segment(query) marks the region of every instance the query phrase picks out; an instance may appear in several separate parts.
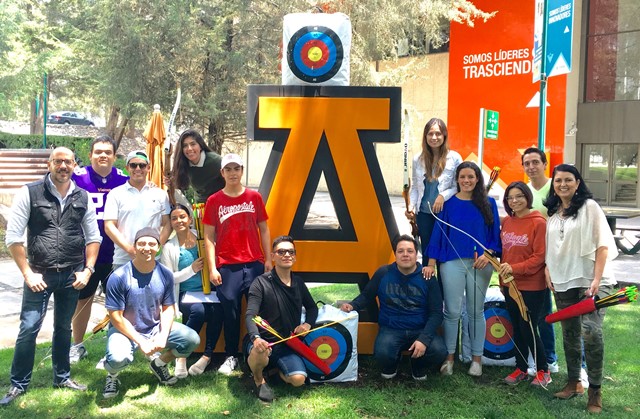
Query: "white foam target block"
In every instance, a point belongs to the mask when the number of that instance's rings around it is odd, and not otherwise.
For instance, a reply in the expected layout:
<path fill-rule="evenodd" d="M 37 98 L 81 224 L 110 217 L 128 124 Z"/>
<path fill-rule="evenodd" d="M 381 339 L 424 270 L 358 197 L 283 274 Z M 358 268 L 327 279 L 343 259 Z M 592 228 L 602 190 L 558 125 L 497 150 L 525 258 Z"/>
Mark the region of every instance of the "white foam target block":
<path fill-rule="evenodd" d="M 321 13 L 295 13 L 284 16 L 283 32 L 282 85 L 310 85 L 349 86 L 350 77 L 351 23 L 349 17 L 342 13 L 327 14 Z"/>

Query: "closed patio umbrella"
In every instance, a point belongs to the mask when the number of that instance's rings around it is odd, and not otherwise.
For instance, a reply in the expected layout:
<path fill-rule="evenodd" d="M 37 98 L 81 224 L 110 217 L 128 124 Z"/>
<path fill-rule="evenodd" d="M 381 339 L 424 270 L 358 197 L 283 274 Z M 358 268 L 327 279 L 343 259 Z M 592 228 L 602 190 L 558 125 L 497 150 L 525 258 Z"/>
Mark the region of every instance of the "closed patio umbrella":
<path fill-rule="evenodd" d="M 143 135 L 147 141 L 146 151 L 149 158 L 150 169 L 148 173 L 148 179 L 160 187 L 167 189 L 163 182 L 164 168 L 164 144 L 166 136 L 164 122 L 160 110 L 160 105 L 156 104 L 149 124 Z"/>

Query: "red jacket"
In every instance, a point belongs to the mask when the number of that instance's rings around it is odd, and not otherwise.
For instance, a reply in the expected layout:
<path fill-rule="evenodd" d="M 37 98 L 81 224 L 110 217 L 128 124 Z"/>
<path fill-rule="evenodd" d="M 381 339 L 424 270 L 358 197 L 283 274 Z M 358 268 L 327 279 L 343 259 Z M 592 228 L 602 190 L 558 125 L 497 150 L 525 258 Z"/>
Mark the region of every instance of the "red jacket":
<path fill-rule="evenodd" d="M 545 247 L 546 219 L 537 211 L 533 211 L 525 217 L 507 216 L 504 221 L 500 236 L 502 243 L 502 262 L 511 264 L 513 271 L 513 275 L 520 290 L 527 291 L 539 291 L 546 288 L 546 284 L 544 271 L 545 265 Z"/>

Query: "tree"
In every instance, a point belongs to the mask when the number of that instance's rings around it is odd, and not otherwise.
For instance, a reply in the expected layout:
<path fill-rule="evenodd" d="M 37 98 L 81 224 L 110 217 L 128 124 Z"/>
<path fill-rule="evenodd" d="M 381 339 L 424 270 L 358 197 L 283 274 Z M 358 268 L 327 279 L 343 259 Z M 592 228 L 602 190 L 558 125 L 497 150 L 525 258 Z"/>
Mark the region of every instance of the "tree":
<path fill-rule="evenodd" d="M 441 29 L 446 20 L 472 24 L 475 19 L 488 19 L 491 15 L 477 9 L 470 1 L 462 0 L 332 0 L 314 4 L 306 0 L 121 0 L 116 8 L 108 1 L 79 2 L 75 0 L 44 2 L 33 0 L 4 0 L 11 7 L 0 13 L 0 34 L 18 34 L 0 41 L 0 62 L 6 64 L 8 54 L 24 51 L 24 58 L 0 70 L 0 97 L 15 96 L 7 107 L 16 107 L 39 92 L 40 73 L 49 72 L 51 96 L 58 102 L 84 104 L 107 113 L 107 131 L 118 140 L 131 121 L 146 121 L 154 103 L 160 103 L 165 113 L 169 111 L 179 84 L 183 93 L 178 124 L 202 129 L 213 148 L 220 152 L 224 141 L 243 138 L 246 121 L 246 85 L 251 84 L 279 84 L 281 75 L 278 70 L 283 18 L 288 13 L 309 11 L 342 12 L 350 16 L 353 28 L 351 71 L 353 85 L 394 85 L 407 71 L 403 69 L 390 73 L 379 74 L 371 66 L 372 61 L 397 59 L 397 44 L 405 39 L 425 40 L 437 44 L 448 41 Z M 6 80 L 21 88 L 5 88 Z M 0 115 L 4 116 L 12 113 L 0 106 Z"/>

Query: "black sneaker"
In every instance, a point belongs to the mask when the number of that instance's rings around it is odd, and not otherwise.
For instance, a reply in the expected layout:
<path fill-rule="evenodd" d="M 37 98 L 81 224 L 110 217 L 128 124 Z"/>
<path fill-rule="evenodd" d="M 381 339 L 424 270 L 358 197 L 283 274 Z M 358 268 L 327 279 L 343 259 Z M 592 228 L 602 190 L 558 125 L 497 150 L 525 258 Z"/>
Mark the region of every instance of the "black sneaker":
<path fill-rule="evenodd" d="M 25 391 L 16 387 L 12 386 L 5 396 L 0 401 L 0 406 L 7 406 L 10 404 L 17 398 L 25 392 Z"/>
<path fill-rule="evenodd" d="M 120 381 L 118 380 L 117 376 L 109 374 L 106 379 L 106 383 L 103 392 L 103 397 L 106 399 L 113 398 L 119 394 Z"/>
<path fill-rule="evenodd" d="M 274 398 L 274 394 L 272 389 L 270 388 L 266 382 L 262 384 L 257 386 L 257 395 L 259 399 L 265 402 L 272 402 Z"/>
<path fill-rule="evenodd" d="M 167 366 L 168 365 L 160 366 L 156 365 L 156 360 L 152 360 L 149 365 L 151 370 L 158 379 L 161 384 L 168 385 L 172 385 L 179 381 L 177 377 L 171 375 Z"/>

